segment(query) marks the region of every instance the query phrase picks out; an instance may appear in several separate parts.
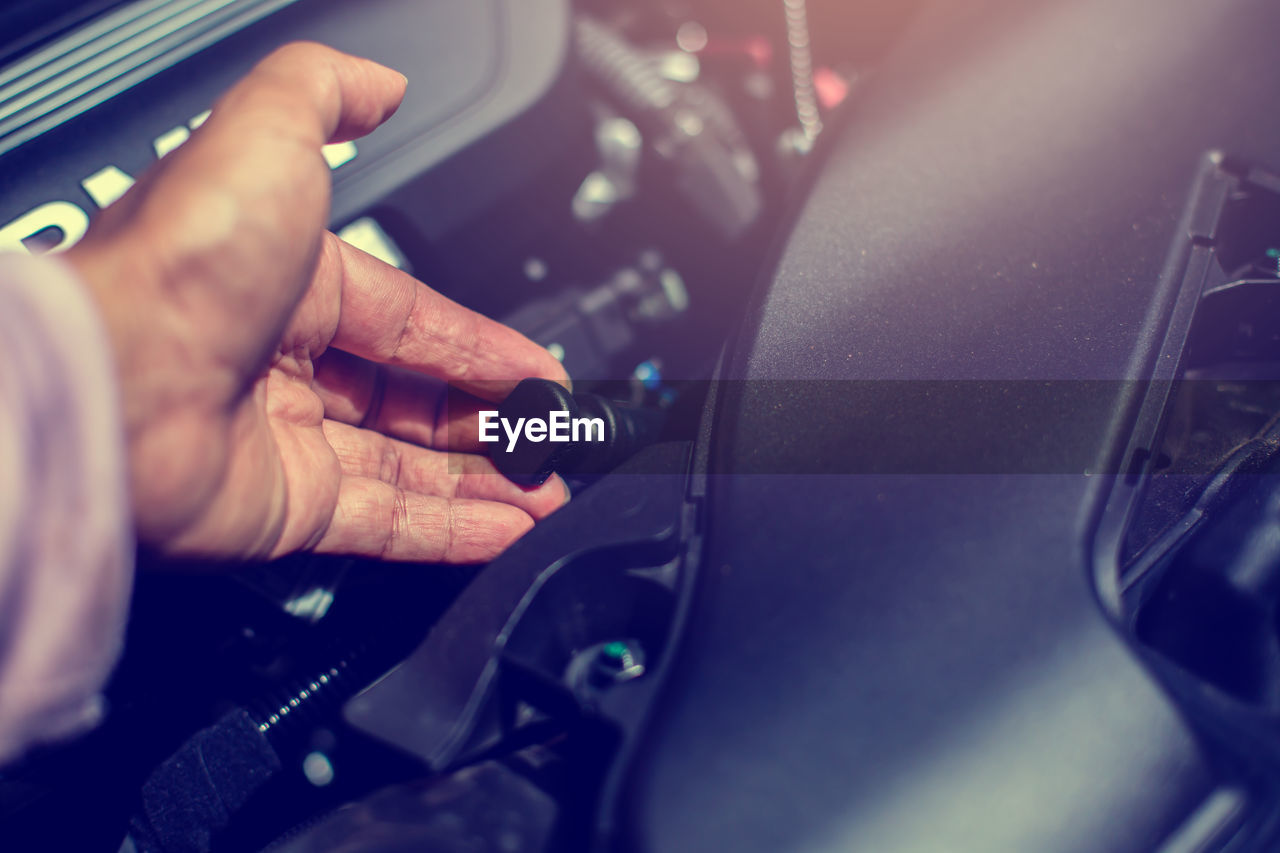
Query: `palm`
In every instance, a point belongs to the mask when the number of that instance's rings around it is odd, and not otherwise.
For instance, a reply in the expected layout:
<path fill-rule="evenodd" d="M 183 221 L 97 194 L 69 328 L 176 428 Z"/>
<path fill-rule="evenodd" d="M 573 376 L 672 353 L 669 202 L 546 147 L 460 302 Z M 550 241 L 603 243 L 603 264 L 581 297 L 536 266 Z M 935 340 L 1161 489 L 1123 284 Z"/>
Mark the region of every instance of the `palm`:
<path fill-rule="evenodd" d="M 257 458 L 272 459 L 276 464 L 262 469 L 266 482 L 256 484 L 248 483 L 245 497 L 283 495 L 283 501 L 267 503 L 261 517 L 271 521 L 264 537 L 270 544 L 270 552 L 278 554 L 315 546 L 329 526 L 337 507 L 343 472 L 337 452 L 324 436 L 324 407 L 320 396 L 308 378 L 314 365 L 307 363 L 295 366 L 273 365 L 246 402 L 259 426 L 252 432 L 253 442 L 245 451 Z"/>

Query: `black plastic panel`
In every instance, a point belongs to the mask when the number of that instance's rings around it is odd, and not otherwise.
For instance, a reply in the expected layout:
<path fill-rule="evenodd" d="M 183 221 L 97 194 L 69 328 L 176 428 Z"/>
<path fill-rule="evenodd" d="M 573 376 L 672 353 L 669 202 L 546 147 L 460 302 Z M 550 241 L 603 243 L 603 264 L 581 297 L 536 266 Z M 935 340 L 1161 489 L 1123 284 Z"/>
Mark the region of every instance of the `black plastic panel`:
<path fill-rule="evenodd" d="M 1031 3 L 933 2 L 887 62 L 834 144 L 726 372 L 733 379 L 800 380 L 766 385 L 739 383 L 720 403 L 712 472 L 806 470 L 816 446 L 853 471 L 860 455 L 928 458 L 931 448 L 876 431 L 876 444 L 802 380 L 1021 380 L 1060 389 L 1070 415 L 1041 421 L 1039 432 L 1007 431 L 1009 454 L 1028 458 L 1046 444 L 1073 448 L 1098 462 L 1086 471 L 1005 474 L 768 475 L 711 477 L 709 551 L 680 664 L 645 758 L 632 779 L 629 820 L 635 846 L 650 850 L 1151 850 L 1175 835 L 1180 849 L 1215 849 L 1244 822 L 1248 802 L 1103 612 L 1090 570 L 1089 549 L 1101 499 L 1117 480 L 1112 438 L 1135 415 L 1126 380 L 1147 378 L 1173 307 L 1179 274 L 1165 268 L 1199 165 L 1212 148 L 1267 164 L 1280 158 L 1280 116 L 1269 106 L 1280 87 L 1280 60 L 1268 44 L 1280 27 L 1280 6 L 1251 0 L 1206 4 L 1185 0 L 1103 0 Z M 956 436 L 992 428 L 989 413 L 943 399 L 931 414 Z M 918 394 L 899 404 L 880 398 L 879 424 L 911 419 Z M 1070 396 L 1085 381 L 1105 380 L 1096 394 Z"/>
<path fill-rule="evenodd" d="M 91 213 L 96 209 L 78 182 L 110 164 L 136 177 L 156 160 L 152 140 L 209 108 L 218 95 L 270 50 L 286 41 L 313 40 L 377 60 L 406 73 L 412 85 L 396 118 L 358 144 L 359 156 L 336 170 L 332 221 L 345 221 L 413 178 L 511 121 L 547 96 L 563 73 L 568 47 L 568 3 L 564 0 L 369 0 L 356 3 L 333 0 L 301 0 L 0 158 L 0 225 L 47 201 L 66 200 Z M 479 202 L 464 195 L 453 200 L 459 216 L 473 211 Z M 533 171 L 549 152 L 528 151 L 522 165 Z"/>

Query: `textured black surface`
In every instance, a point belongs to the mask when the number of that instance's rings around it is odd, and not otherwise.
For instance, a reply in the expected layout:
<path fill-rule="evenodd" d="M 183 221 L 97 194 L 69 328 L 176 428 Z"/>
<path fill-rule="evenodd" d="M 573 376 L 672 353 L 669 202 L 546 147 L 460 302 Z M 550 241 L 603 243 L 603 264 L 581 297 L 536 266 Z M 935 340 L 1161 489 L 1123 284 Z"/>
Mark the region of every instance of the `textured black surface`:
<path fill-rule="evenodd" d="M 267 739 L 242 709 L 227 714 L 213 725 L 197 733 L 173 755 L 157 768 L 142 788 L 142 811 L 146 819 L 135 822 L 132 833 L 140 849 L 146 853 L 208 853 L 212 848 L 214 834 L 227 826 L 232 817 L 281 767 L 280 760 Z"/>
<path fill-rule="evenodd" d="M 633 779 L 629 816 L 636 846 L 650 850 L 1145 850 L 1159 846 L 1217 783 L 1190 730 L 1103 616 L 1092 587 L 1087 556 L 1092 514 L 1105 481 L 1081 473 L 1060 475 L 712 476 L 709 556 L 677 672 L 646 756 Z M 1280 116 L 1272 108 L 1280 65 L 1271 43 L 1280 26 L 1280 7 L 1260 0 L 1102 0 L 1034 3 L 965 1 L 931 3 L 870 86 L 834 146 L 727 372 L 745 379 L 1116 379 L 1140 376 L 1168 306 L 1161 276 L 1198 163 L 1209 148 L 1274 165 L 1280 154 Z M 829 453 L 866 454 L 865 436 L 798 384 L 738 383 L 719 409 L 713 471 L 757 470 L 761 456 L 802 472 L 816 444 Z M 1065 416 L 1007 438 L 1014 449 L 1058 444 L 1103 455 L 1122 399 L 1116 394 L 1078 395 Z M 950 430 L 991 429 L 988 414 L 949 399 Z M 874 451 L 908 456 L 916 450 L 881 433 Z M 883 417 L 911 419 L 917 413 L 880 398 Z"/>

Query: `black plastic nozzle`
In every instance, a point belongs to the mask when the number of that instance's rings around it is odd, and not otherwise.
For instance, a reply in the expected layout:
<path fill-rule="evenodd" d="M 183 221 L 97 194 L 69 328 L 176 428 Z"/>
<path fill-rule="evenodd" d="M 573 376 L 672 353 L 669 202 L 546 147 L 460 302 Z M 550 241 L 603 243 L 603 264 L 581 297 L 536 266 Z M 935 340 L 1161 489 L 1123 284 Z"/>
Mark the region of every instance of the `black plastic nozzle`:
<path fill-rule="evenodd" d="M 553 473 L 576 475 L 605 473 L 660 436 L 664 418 L 660 411 L 630 406 L 590 393 L 573 394 L 558 383 L 541 379 L 526 379 L 517 386 L 498 408 L 498 422 L 490 424 L 490 436 L 497 435 L 490 447 L 489 456 L 499 470 L 510 479 L 524 485 L 544 483 Z"/>

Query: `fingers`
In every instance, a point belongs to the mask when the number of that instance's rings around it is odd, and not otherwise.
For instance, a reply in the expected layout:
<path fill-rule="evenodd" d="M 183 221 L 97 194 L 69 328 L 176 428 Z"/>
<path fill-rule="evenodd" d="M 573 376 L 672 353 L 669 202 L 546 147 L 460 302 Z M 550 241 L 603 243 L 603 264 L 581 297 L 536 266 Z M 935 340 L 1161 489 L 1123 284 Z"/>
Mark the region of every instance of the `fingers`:
<path fill-rule="evenodd" d="M 556 475 L 537 488 L 528 489 L 517 485 L 501 475 L 487 458 L 472 454 L 452 454 L 430 450 L 390 438 L 378 433 L 327 420 L 324 425 L 325 437 L 338 456 L 344 475 L 365 479 L 374 479 L 416 494 L 501 502 L 521 509 L 535 520 L 541 520 L 560 508 L 568 500 L 568 492 L 562 480 Z"/>
<path fill-rule="evenodd" d="M 375 362 L 400 366 L 446 380 L 479 397 L 500 401 L 522 378 L 541 377 L 569 384 L 563 367 L 549 352 L 514 330 L 459 305 L 401 271 L 353 247 L 329 234 L 317 274 L 318 280 L 341 278 L 340 321 L 331 345 Z"/>
<path fill-rule="evenodd" d="M 326 420 L 323 434 L 338 457 L 344 472 L 333 517 L 316 548 L 318 552 L 352 554 L 402 561 L 465 563 L 487 561 L 498 555 L 533 526 L 534 522 L 557 510 L 568 498 L 567 490 L 557 476 L 539 488 L 524 490 L 500 475 L 487 459 L 472 455 L 452 455 L 411 445 L 377 433 Z"/>
<path fill-rule="evenodd" d="M 358 477 L 344 477 L 339 492 L 337 507 L 330 525 L 316 547 L 317 552 L 359 555 L 399 561 L 462 563 L 483 562 L 494 558 L 533 526 L 533 519 L 521 509 L 502 503 L 421 495 L 378 480 Z"/>
<path fill-rule="evenodd" d="M 483 401 L 437 379 L 403 369 L 373 363 L 340 350 L 328 350 L 316 363 L 313 386 L 324 405 L 326 418 L 372 430 L 425 447 L 471 453 L 483 450 L 478 433 L 479 411 L 493 408 L 493 404 Z"/>

